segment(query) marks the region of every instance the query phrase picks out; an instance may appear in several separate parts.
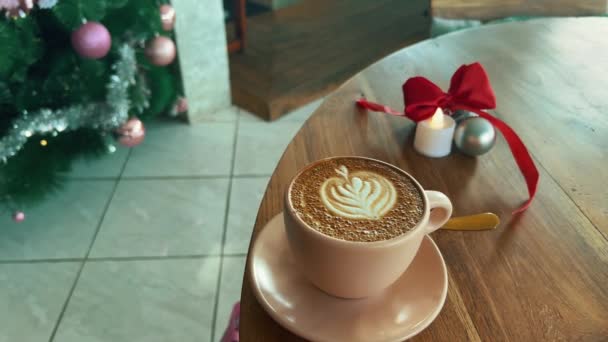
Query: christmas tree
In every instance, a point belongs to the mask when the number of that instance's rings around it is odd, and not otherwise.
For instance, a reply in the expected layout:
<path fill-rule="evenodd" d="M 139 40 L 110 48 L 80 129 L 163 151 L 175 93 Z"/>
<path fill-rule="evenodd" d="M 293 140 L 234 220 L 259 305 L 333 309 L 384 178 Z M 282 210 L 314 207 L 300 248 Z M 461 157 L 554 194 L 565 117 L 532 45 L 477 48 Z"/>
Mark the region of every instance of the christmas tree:
<path fill-rule="evenodd" d="M 179 97 L 182 92 L 172 32 L 176 14 L 167 2 L 146 0 L 0 0 L 0 56 L 0 212 L 12 212 L 16 222 L 25 218 L 21 208 L 43 199 L 61 186 L 62 177 L 76 158 L 97 156 L 115 151 L 117 143 L 131 148 L 144 140 L 145 130 L 142 122 L 163 113 L 184 111 L 185 99 Z"/>

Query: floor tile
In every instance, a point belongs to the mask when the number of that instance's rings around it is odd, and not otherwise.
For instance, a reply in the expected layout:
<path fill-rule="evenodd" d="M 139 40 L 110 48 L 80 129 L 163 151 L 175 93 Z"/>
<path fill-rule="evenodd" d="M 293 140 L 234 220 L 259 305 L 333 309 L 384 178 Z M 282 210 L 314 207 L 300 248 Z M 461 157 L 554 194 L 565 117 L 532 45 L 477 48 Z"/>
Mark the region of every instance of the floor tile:
<path fill-rule="evenodd" d="M 240 301 L 241 289 L 246 261 L 246 257 L 224 257 L 223 260 L 222 273 L 218 303 L 218 308 L 215 329 L 214 341 L 218 341 L 222 336 L 228 324 L 231 311 L 234 304 L 238 301 Z"/>
<path fill-rule="evenodd" d="M 257 178 L 234 178 L 231 191 L 230 201 L 227 225 L 226 239 L 224 249 L 224 253 L 247 253 L 251 235 L 261 200 L 268 184 L 269 177 Z"/>
<path fill-rule="evenodd" d="M 0 317 L 0 342 L 29 341 L 48 341 L 78 271 L 79 263 L 37 263 L 35 264 L 6 264 L 0 265 L 0 282 L 2 289 L 0 293 L 0 308 L 2 308 L 2 317 Z"/>
<path fill-rule="evenodd" d="M 248 122 L 268 122 L 255 114 L 245 109 L 241 108 L 240 107 L 239 120 L 241 123 Z"/>
<path fill-rule="evenodd" d="M 229 107 L 218 111 L 205 112 L 199 115 L 194 115 L 198 123 L 199 122 L 232 122 L 236 121 L 236 120 L 239 115 L 240 109 L 234 105 Z"/>
<path fill-rule="evenodd" d="M 112 153 L 110 153 L 89 159 L 81 158 L 75 160 L 72 164 L 71 171 L 65 174 L 67 178 L 98 178 L 102 177 L 115 178 L 119 177 L 121 171 L 128 156 L 129 150 L 130 149 L 119 146 L 113 146 L 117 149 Z"/>
<path fill-rule="evenodd" d="M 128 162 L 123 176 L 130 177 L 171 176 L 222 175 L 228 175 L 230 171 L 233 147 L 235 123 L 199 123 L 192 125 L 177 123 L 163 123 L 152 125 L 147 131 L 146 140 L 140 145 L 134 148 Z"/>
<path fill-rule="evenodd" d="M 276 122 L 293 121 L 302 122 L 306 121 L 315 110 L 320 106 L 324 99 L 325 98 L 321 98 L 316 100 L 294 110 L 280 117 Z M 265 121 L 258 116 L 241 108 L 240 114 L 240 118 L 241 122 L 263 122 Z"/>
<path fill-rule="evenodd" d="M 105 217 L 91 253 L 91 257 L 146 256 L 157 256 L 203 254 L 220 254 L 228 188 L 228 178 L 219 179 L 155 180 L 121 180 Z"/>
<path fill-rule="evenodd" d="M 234 173 L 238 175 L 270 175 L 273 171 L 288 144 L 302 126 L 302 122 L 290 122 L 286 121 L 269 123 L 265 122 L 240 122 L 238 131 Z"/>
<path fill-rule="evenodd" d="M 242 123 L 251 122 L 265 122 L 267 121 L 258 116 L 253 113 L 241 108 L 240 111 L 239 116 L 239 120 L 242 125 Z"/>
<path fill-rule="evenodd" d="M 219 268 L 219 257 L 201 259 L 88 262 L 85 266 L 59 327 L 54 342 L 165 342 L 169 341 L 192 342 L 210 341 L 212 319 Z"/>
<path fill-rule="evenodd" d="M 85 256 L 98 225 L 115 183 L 114 181 L 93 181 L 67 180 L 61 189 L 53 193 L 36 206 L 25 210 L 26 220 L 20 223 L 14 223 L 9 215 L 0 215 L 0 260 L 17 260 L 67 258 L 81 258 Z"/>

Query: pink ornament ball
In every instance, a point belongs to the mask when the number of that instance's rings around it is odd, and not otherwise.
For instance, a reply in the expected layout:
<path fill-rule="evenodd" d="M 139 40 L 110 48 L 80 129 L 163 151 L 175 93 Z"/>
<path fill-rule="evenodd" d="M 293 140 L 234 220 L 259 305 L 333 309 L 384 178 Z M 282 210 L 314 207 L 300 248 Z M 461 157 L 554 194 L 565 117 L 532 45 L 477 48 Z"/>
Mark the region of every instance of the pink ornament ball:
<path fill-rule="evenodd" d="M 97 59 L 106 56 L 110 49 L 111 45 L 111 37 L 109 32 L 104 25 L 97 22 L 87 22 L 72 33 L 71 38 L 72 45 L 75 51 L 81 56 L 86 58 Z"/>
<path fill-rule="evenodd" d="M 180 114 L 185 113 L 187 110 L 188 112 L 188 103 L 186 98 L 184 97 L 179 97 L 176 102 L 175 107 L 175 111 Z"/>
<path fill-rule="evenodd" d="M 165 66 L 171 64 L 174 60 L 176 56 L 176 48 L 175 44 L 172 39 L 164 36 L 157 36 L 148 42 L 147 47 L 146 45 L 145 53 L 151 63 L 157 66 Z"/>
<path fill-rule="evenodd" d="M 176 14 L 174 9 L 171 5 L 167 4 L 163 4 L 159 8 L 162 26 L 164 31 L 169 31 L 173 30 L 175 24 Z"/>
<path fill-rule="evenodd" d="M 17 211 L 13 214 L 13 218 L 14 222 L 19 223 L 24 221 L 25 219 L 25 213 L 21 211 Z"/>
<path fill-rule="evenodd" d="M 140 120 L 136 118 L 132 118 L 125 122 L 121 127 L 116 130 L 115 135 L 118 142 L 122 145 L 126 147 L 133 147 L 139 145 L 144 140 L 145 136 L 145 128 L 143 124 Z"/>

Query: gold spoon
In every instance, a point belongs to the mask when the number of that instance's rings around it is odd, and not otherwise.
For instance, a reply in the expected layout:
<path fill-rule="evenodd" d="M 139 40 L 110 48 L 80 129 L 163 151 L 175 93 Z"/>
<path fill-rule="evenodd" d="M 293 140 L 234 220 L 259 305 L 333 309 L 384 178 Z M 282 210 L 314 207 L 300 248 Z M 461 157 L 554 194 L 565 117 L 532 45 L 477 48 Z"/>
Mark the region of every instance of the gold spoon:
<path fill-rule="evenodd" d="M 488 212 L 486 213 L 456 217 L 451 218 L 441 229 L 448 230 L 474 231 L 483 230 L 487 230 L 494 229 L 500 223 L 500 219 L 497 215 L 493 213 Z"/>

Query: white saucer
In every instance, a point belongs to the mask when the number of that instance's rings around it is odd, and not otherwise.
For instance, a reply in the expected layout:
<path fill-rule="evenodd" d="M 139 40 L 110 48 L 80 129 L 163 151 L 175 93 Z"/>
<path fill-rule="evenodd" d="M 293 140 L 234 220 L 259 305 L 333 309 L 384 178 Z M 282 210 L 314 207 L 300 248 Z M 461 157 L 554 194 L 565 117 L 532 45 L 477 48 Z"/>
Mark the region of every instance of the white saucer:
<path fill-rule="evenodd" d="M 425 237 L 418 253 L 406 272 L 390 287 L 383 294 L 369 298 L 352 300 L 339 298 L 328 295 L 312 285 L 298 272 L 287 243 L 282 213 L 274 217 L 260 233 L 253 248 L 250 260 L 253 290 L 259 302 L 276 322 L 295 334 L 313 341 L 362 341 L 369 342 L 400 341 L 414 336 L 430 325 L 442 309 L 447 293 L 447 272 L 445 263 L 437 247 L 430 237 Z"/>

